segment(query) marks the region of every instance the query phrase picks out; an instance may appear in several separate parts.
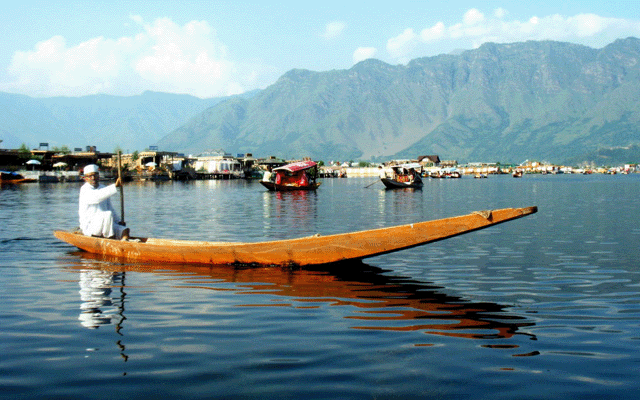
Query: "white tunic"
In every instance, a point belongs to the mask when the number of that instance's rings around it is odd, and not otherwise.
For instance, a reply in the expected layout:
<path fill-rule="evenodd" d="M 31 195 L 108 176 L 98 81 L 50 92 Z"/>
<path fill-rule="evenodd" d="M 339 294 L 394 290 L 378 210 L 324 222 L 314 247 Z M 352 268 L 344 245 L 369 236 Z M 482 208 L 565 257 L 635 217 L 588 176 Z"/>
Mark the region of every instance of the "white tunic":
<path fill-rule="evenodd" d="M 118 192 L 115 184 L 107 186 L 100 185 L 96 188 L 86 182 L 80 189 L 79 202 L 79 220 L 80 228 L 84 235 L 91 236 L 113 237 L 120 238 L 125 227 L 118 224 L 121 221 L 109 198 Z"/>

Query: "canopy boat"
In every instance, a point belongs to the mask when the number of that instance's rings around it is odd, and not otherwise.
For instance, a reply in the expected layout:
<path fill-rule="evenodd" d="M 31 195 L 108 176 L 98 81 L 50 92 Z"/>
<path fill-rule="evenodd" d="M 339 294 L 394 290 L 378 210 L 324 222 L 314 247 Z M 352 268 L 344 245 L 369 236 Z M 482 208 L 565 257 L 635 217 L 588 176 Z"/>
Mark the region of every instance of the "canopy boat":
<path fill-rule="evenodd" d="M 387 189 L 405 188 L 422 188 L 423 182 L 421 177 L 422 167 L 419 163 L 409 163 L 405 164 L 393 165 L 390 167 L 392 171 L 391 177 L 385 176 L 380 179 Z"/>
<path fill-rule="evenodd" d="M 462 178 L 462 174 L 458 171 L 457 170 L 453 170 L 449 172 L 448 172 L 446 177 L 452 179 L 457 179 Z"/>
<path fill-rule="evenodd" d="M 274 168 L 272 173 L 262 180 L 261 184 L 271 191 L 313 190 L 317 189 L 321 183 L 317 181 L 318 172 L 317 169 L 317 163 L 313 161 L 302 161 L 294 163 L 288 164 L 280 167 Z"/>
<path fill-rule="evenodd" d="M 30 182 L 34 182 L 37 180 L 30 178 L 26 178 L 22 175 L 12 171 L 0 171 L 0 183 L 7 183 L 11 184 L 20 183 Z"/>
<path fill-rule="evenodd" d="M 126 241 L 88 236 L 75 232 L 55 231 L 54 235 L 59 239 L 88 252 L 110 256 L 115 256 L 134 261 L 155 261 L 180 263 L 262 265 L 285 265 L 306 266 L 319 265 L 348 260 L 359 260 L 414 247 L 481 229 L 537 212 L 537 206 L 524 208 L 512 208 L 475 212 L 467 215 L 392 227 L 323 236 L 317 234 L 313 236 L 286 240 L 249 243 L 235 242 L 209 242 L 146 238 L 140 238 Z"/>

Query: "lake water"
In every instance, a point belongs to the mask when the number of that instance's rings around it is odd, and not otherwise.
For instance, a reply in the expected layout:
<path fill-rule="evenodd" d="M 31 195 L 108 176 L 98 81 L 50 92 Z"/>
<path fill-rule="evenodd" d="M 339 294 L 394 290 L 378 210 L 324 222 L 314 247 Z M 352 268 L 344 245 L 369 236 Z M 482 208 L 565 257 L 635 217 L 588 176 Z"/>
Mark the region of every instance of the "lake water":
<path fill-rule="evenodd" d="M 53 238 L 52 230 L 76 228 L 79 183 L 2 186 L 0 193 L 0 344 L 0 398 L 38 398 L 401 399 L 423 398 L 528 399 L 640 398 L 638 372 L 640 365 L 640 174 L 624 176 L 588 175 L 526 176 L 520 179 L 494 175 L 488 179 L 426 180 L 424 189 L 387 191 L 373 178 L 326 179 L 316 192 L 271 193 L 254 181 L 211 181 L 128 184 L 124 187 L 126 219 L 134 235 L 199 240 L 260 241 L 367 229 L 466 214 L 477 210 L 538 205 L 539 213 L 515 221 L 421 247 L 324 269 L 246 268 L 126 263 L 89 256 Z"/>

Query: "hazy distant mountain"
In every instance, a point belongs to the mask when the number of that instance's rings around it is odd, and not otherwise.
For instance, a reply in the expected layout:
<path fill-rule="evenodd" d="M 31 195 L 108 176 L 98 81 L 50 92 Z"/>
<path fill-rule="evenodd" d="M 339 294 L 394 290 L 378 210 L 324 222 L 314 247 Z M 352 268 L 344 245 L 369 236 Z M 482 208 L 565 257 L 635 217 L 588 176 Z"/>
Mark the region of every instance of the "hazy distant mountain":
<path fill-rule="evenodd" d="M 51 147 L 64 145 L 72 149 L 77 147 L 84 148 L 89 145 L 97 146 L 98 150 L 105 152 L 111 152 L 118 146 L 125 151 L 143 150 L 156 142 L 163 136 L 185 123 L 189 119 L 221 101 L 223 98 L 201 99 L 193 96 L 150 92 L 146 92 L 141 95 L 128 97 L 105 95 L 95 95 L 75 98 L 67 97 L 43 98 L 32 98 L 27 96 L 4 93 L 0 93 L 0 137 L 3 148 L 18 148 L 23 142 L 31 148 L 37 148 L 40 142 L 47 142 Z"/>
<path fill-rule="evenodd" d="M 547 41 L 506 44 L 486 44 L 475 50 L 414 60 L 407 65 L 392 66 L 377 60 L 364 61 L 347 70 L 320 72 L 293 70 L 282 76 L 276 83 L 249 99 L 233 98 L 211 107 L 158 141 L 160 148 L 195 153 L 213 149 L 286 157 L 308 156 L 320 160 L 369 159 L 385 160 L 437 153 L 441 158 L 468 161 L 519 162 L 528 159 L 554 161 L 573 160 L 604 147 L 623 147 L 640 143 L 640 40 L 628 37 L 598 50 L 574 44 Z"/>

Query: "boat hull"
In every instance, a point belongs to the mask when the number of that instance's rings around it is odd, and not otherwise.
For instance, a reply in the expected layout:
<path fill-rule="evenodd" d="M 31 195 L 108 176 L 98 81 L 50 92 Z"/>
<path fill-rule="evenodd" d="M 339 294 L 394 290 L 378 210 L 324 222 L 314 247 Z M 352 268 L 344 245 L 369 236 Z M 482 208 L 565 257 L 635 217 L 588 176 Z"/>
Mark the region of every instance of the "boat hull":
<path fill-rule="evenodd" d="M 270 191 L 286 191 L 309 190 L 316 190 L 320 186 L 321 182 L 315 182 L 315 183 L 303 186 L 283 184 L 276 184 L 272 182 L 266 181 L 260 181 L 260 183 Z"/>
<path fill-rule="evenodd" d="M 382 183 L 384 184 L 386 188 L 390 189 L 407 188 L 413 188 L 418 189 L 423 187 L 423 183 L 421 180 L 413 182 L 400 182 L 396 180 L 388 178 L 381 178 Z"/>
<path fill-rule="evenodd" d="M 0 180 L 0 184 L 14 184 L 25 183 L 36 182 L 36 180 L 34 179 L 25 178 L 22 178 L 18 179 L 6 179 Z"/>
<path fill-rule="evenodd" d="M 88 252 L 103 255 L 121 257 L 128 260 L 207 264 L 280 265 L 311 266 L 372 257 L 421 245 L 481 229 L 538 212 L 536 207 L 528 207 L 476 212 L 467 215 L 385 228 L 356 232 L 323 236 L 319 235 L 287 240 L 250 243 L 208 242 L 147 238 L 141 238 L 136 241 L 124 241 L 86 236 L 79 233 L 55 231 L 54 235 L 59 239 Z"/>

